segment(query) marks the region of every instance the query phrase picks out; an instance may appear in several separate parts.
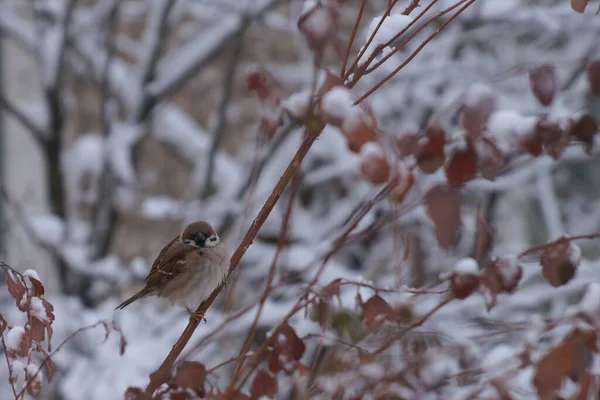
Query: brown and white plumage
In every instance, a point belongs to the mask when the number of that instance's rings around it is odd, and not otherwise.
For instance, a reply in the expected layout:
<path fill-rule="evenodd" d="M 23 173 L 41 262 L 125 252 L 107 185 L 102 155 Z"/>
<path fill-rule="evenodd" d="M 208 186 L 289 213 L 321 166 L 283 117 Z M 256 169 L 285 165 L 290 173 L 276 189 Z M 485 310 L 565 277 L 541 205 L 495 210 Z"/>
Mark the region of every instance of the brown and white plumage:
<path fill-rule="evenodd" d="M 221 240 L 210 224 L 204 221 L 197 221 L 186 226 L 182 233 L 169 242 L 161 251 L 154 262 L 148 275 L 145 280 L 146 284 L 143 289 L 119 305 L 116 309 L 121 309 L 141 298 L 149 296 L 157 296 L 190 309 L 194 309 L 209 296 L 212 292 L 226 277 L 229 266 L 229 254 L 226 246 Z"/>

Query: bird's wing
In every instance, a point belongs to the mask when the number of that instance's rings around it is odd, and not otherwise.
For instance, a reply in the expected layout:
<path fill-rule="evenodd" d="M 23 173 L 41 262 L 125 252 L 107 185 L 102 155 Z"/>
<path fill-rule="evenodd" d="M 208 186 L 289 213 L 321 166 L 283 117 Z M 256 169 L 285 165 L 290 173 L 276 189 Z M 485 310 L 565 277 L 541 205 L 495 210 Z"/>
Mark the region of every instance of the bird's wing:
<path fill-rule="evenodd" d="M 178 241 L 179 236 L 177 236 L 168 244 L 163 248 L 155 260 L 148 275 L 145 280 L 147 286 L 154 287 L 159 287 L 163 286 L 177 275 L 185 265 L 185 257 L 188 250 L 186 245 L 176 241 Z"/>

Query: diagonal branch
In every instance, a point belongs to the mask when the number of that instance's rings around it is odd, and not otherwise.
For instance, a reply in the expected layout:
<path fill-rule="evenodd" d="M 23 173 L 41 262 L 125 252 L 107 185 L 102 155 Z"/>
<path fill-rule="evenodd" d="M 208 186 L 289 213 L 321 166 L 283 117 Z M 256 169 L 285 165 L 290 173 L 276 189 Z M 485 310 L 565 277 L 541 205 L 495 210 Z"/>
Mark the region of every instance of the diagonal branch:
<path fill-rule="evenodd" d="M 324 126 L 319 120 L 306 135 L 304 140 L 293 158 L 288 165 L 285 171 L 275 186 L 271 194 L 259 212 L 236 250 L 231 257 L 228 277 L 234 272 L 245 253 L 253 241 L 258 232 L 273 209 L 288 184 L 298 171 L 299 166 L 314 142 L 318 138 Z M 191 317 L 189 323 L 157 371 L 151 374 L 149 383 L 146 389 L 146 393 L 152 393 L 161 385 L 169 379 L 172 366 L 193 334 L 199 323 L 199 321 Z M 214 290 L 210 297 L 197 308 L 196 313 L 205 314 L 208 309 L 212 304 L 224 286 L 225 280 L 218 288 Z"/>
<path fill-rule="evenodd" d="M 21 109 L 17 106 L 9 101 L 1 91 L 0 94 L 0 107 L 4 108 L 5 111 L 10 114 L 18 120 L 30 132 L 41 147 L 45 145 L 46 140 L 44 127 L 40 126 L 29 116 Z"/>

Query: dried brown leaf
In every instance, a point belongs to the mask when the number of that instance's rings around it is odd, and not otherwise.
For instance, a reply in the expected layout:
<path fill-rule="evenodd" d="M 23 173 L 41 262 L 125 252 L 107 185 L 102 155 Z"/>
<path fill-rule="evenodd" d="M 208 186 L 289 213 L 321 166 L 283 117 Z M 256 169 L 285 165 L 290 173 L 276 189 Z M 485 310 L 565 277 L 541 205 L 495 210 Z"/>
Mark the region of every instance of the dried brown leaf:
<path fill-rule="evenodd" d="M 492 92 L 486 90 L 485 92 L 479 91 L 474 101 L 467 100 L 463 106 L 460 116 L 460 123 L 471 139 L 476 139 L 480 137 L 489 118 L 495 108 L 496 102 L 495 98 Z"/>
<path fill-rule="evenodd" d="M 361 175 L 368 181 L 376 185 L 384 183 L 389 179 L 390 173 L 390 166 L 388 161 L 382 154 L 370 153 L 361 157 L 360 168 Z"/>
<path fill-rule="evenodd" d="M 557 87 L 557 78 L 555 68 L 552 64 L 544 64 L 535 67 L 530 70 L 529 73 L 530 86 L 534 95 L 542 105 L 547 106 L 552 103 Z"/>
<path fill-rule="evenodd" d="M 362 307 L 363 313 L 363 317 L 367 326 L 371 326 L 376 320 L 378 316 L 384 316 L 385 319 L 392 311 L 391 307 L 383 298 L 378 295 L 374 295 L 364 303 Z"/>
<path fill-rule="evenodd" d="M 460 299 L 464 299 L 468 297 L 476 290 L 479 285 L 479 276 L 470 274 L 458 274 L 454 273 L 451 277 L 450 282 L 450 288 L 452 293 L 455 298 Z"/>
<path fill-rule="evenodd" d="M 257 400 L 264 396 L 268 398 L 275 398 L 278 390 L 278 386 L 277 381 L 267 370 L 260 369 L 257 373 L 252 383 L 250 391 L 250 396 L 251 400 Z"/>
<path fill-rule="evenodd" d="M 30 333 L 33 341 L 39 343 L 43 342 L 45 337 L 45 322 L 37 318 L 30 318 L 29 322 L 30 324 Z"/>
<path fill-rule="evenodd" d="M 477 155 L 472 147 L 469 146 L 465 149 L 456 151 L 453 155 L 446 167 L 446 176 L 449 183 L 455 187 L 460 187 L 469 181 L 475 179 L 477 171 Z"/>
<path fill-rule="evenodd" d="M 571 6 L 573 10 L 579 13 L 584 13 L 586 7 L 588 3 L 588 0 L 571 0 Z"/>
<path fill-rule="evenodd" d="M 461 215 L 461 208 L 462 200 L 459 191 L 449 185 L 444 184 L 440 184 L 428 190 L 424 197 L 424 200 L 427 213 L 433 222 L 435 227 L 436 238 L 442 247 L 447 248 L 451 247 L 456 241 L 462 224 Z"/>
<path fill-rule="evenodd" d="M 496 146 L 494 142 L 487 138 L 483 137 L 476 141 L 475 147 L 477 155 L 477 159 L 478 163 L 477 168 L 481 173 L 484 178 L 493 181 L 497 176 L 504 162 L 503 152 Z"/>
<path fill-rule="evenodd" d="M 202 395 L 204 390 L 204 386 L 207 373 L 204 365 L 198 362 L 184 361 L 177 369 L 176 373 L 172 380 L 173 386 L 188 388 L 193 390 Z"/>
<path fill-rule="evenodd" d="M 43 285 L 40 281 L 33 277 L 29 276 L 28 275 L 28 279 L 31 281 L 32 285 L 33 296 L 37 296 L 37 297 L 41 296 L 45 294 L 45 290 Z"/>
<path fill-rule="evenodd" d="M 598 125 L 594 117 L 588 114 L 585 114 L 575 121 L 572 121 L 569 131 L 569 136 L 574 139 L 578 141 L 583 143 L 586 152 L 589 154 L 592 152 L 594 143 L 594 137 L 598 132 Z"/>
<path fill-rule="evenodd" d="M 408 132 L 409 133 L 404 133 L 399 136 L 396 140 L 396 147 L 400 156 L 404 157 L 415 154 L 417 150 L 418 146 L 418 133 Z"/>
<path fill-rule="evenodd" d="M 564 378 L 569 377 L 577 382 L 585 370 L 590 364 L 592 357 L 590 343 L 590 339 L 595 339 L 595 333 L 590 331 L 585 331 L 577 329 L 558 345 L 548 351 L 540 360 L 537 365 L 537 369 L 534 377 L 533 382 L 541 399 L 553 399 L 556 391 L 560 389 Z"/>
<path fill-rule="evenodd" d="M 600 96 L 600 60 L 594 60 L 589 62 L 586 69 L 586 73 L 590 88 L 591 92 L 596 96 Z"/>
<path fill-rule="evenodd" d="M 505 258 L 496 258 L 487 263 L 480 275 L 482 290 L 486 298 L 486 304 L 489 311 L 495 305 L 497 295 L 503 293 L 512 293 L 516 288 L 522 277 L 523 268 L 516 260 Z"/>
<path fill-rule="evenodd" d="M 7 323 L 5 319 L 3 317 L 1 313 L 0 316 L 0 334 L 1 336 L 7 327 Z"/>
<path fill-rule="evenodd" d="M 125 393 L 125 400 L 152 400 L 152 395 L 145 392 L 143 389 L 135 387 L 128 387 Z"/>
<path fill-rule="evenodd" d="M 555 159 L 559 159 L 568 144 L 569 139 L 567 134 L 558 123 L 550 121 L 547 117 L 542 117 L 537 121 L 534 132 L 536 139 L 540 141 L 545 152 Z"/>
<path fill-rule="evenodd" d="M 544 276 L 552 286 L 557 287 L 568 283 L 574 276 L 581 258 L 580 250 L 573 242 L 566 240 L 559 240 L 547 246 L 543 251 L 540 257 L 540 262 L 542 266 L 542 272 Z"/>
<path fill-rule="evenodd" d="M 27 293 L 27 289 L 25 285 L 20 276 L 15 276 L 10 270 L 7 275 L 7 288 L 10 294 L 16 301 L 17 306 L 20 311 L 27 311 L 27 306 L 23 300 Z"/>
<path fill-rule="evenodd" d="M 442 127 L 434 124 L 427 127 L 425 131 L 425 141 L 419 144 L 416 156 L 418 166 L 425 174 L 431 174 L 438 170 L 446 161 L 444 149 L 446 138 L 446 133 Z"/>
<path fill-rule="evenodd" d="M 292 359 L 297 361 L 301 359 L 304 353 L 306 348 L 304 343 L 297 335 L 293 328 L 289 324 L 285 324 L 278 330 L 279 334 L 285 336 L 285 344 L 281 344 L 280 342 L 276 342 L 282 347 L 281 352 L 284 354 L 289 355 Z"/>
<path fill-rule="evenodd" d="M 349 149 L 353 152 L 359 153 L 364 144 L 377 141 L 377 135 L 378 123 L 372 111 L 366 105 L 362 104 L 356 109 L 356 114 L 351 117 L 346 118 L 341 128 L 342 132 L 346 138 Z"/>

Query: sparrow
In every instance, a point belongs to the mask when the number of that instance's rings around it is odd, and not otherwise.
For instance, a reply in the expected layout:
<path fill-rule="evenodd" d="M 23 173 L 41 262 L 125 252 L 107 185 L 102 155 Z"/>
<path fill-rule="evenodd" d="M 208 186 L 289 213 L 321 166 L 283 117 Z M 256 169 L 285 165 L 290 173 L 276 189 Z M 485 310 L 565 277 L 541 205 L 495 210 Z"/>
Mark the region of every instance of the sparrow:
<path fill-rule="evenodd" d="M 192 310 L 208 298 L 211 294 L 226 278 L 229 267 L 229 252 L 226 245 L 207 221 L 196 221 L 186 226 L 181 233 L 169 242 L 161 251 L 153 263 L 150 271 L 145 280 L 145 287 L 119 305 L 116 309 L 122 309 L 137 300 L 149 296 L 155 296 L 165 299 L 170 303 L 183 306 L 194 319 L 205 320 L 203 315 L 198 315 Z"/>

